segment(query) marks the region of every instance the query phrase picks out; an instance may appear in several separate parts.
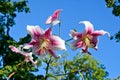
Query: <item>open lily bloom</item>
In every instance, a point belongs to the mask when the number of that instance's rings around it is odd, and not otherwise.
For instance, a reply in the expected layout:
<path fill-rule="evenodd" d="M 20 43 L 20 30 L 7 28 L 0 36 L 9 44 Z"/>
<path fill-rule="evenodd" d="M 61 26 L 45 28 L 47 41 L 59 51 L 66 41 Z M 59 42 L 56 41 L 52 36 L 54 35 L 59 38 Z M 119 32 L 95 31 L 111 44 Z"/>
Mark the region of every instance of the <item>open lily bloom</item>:
<path fill-rule="evenodd" d="M 33 48 L 33 52 L 38 55 L 41 56 L 47 54 L 45 53 L 49 53 L 56 58 L 57 58 L 59 57 L 55 55 L 55 51 L 58 50 L 66 50 L 65 43 L 66 42 L 59 37 L 55 35 L 52 35 L 51 28 L 52 27 L 49 28 L 45 31 L 38 26 L 32 26 L 28 25 L 27 28 L 28 33 L 30 34 L 32 38 L 31 42 L 27 45 L 28 48 L 31 47 Z"/>
<path fill-rule="evenodd" d="M 63 9 L 59 9 L 57 10 L 52 14 L 54 15 L 49 16 L 47 20 L 46 19 L 46 24 L 50 24 L 55 25 L 60 23 L 60 20 L 57 18 L 59 18 L 59 14 L 62 10 Z"/>
<path fill-rule="evenodd" d="M 25 57 L 25 60 L 23 61 L 28 62 L 30 61 L 34 66 L 37 62 L 33 61 L 32 52 L 27 52 L 23 51 L 24 46 L 22 45 L 21 45 L 17 48 L 14 46 L 10 45 L 9 47 L 12 51 L 20 54 Z"/>
<path fill-rule="evenodd" d="M 90 54 L 90 52 L 88 52 L 88 48 L 90 47 L 91 48 L 95 48 L 93 49 L 97 50 L 98 38 L 98 36 L 101 36 L 107 33 L 108 35 L 109 36 L 110 36 L 109 33 L 103 30 L 98 30 L 94 31 L 94 28 L 92 24 L 88 21 L 81 21 L 80 24 L 82 23 L 85 24 L 85 31 L 83 33 L 77 32 L 73 30 L 70 31 L 70 35 L 72 36 L 74 40 L 71 45 L 72 45 L 72 47 L 73 49 L 82 48 L 82 52 L 89 53 Z"/>

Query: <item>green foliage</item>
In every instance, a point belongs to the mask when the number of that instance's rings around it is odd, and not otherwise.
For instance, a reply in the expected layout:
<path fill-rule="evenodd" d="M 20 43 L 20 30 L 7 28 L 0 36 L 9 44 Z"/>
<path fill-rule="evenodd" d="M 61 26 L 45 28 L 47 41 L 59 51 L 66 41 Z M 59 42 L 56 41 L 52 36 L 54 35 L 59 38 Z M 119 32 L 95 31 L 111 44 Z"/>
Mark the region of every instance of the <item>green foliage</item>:
<path fill-rule="evenodd" d="M 119 77 L 112 79 L 115 80 L 120 80 L 120 76 L 117 76 Z"/>
<path fill-rule="evenodd" d="M 106 70 L 105 72 L 105 67 L 96 60 L 91 56 L 87 54 L 84 54 L 78 53 L 76 56 L 75 55 L 73 60 L 69 60 L 65 58 L 68 57 L 63 55 L 66 53 L 63 54 L 61 59 L 55 59 L 52 57 L 47 56 L 47 58 L 45 58 L 44 63 L 49 64 L 49 67 L 48 65 L 44 68 L 47 69 L 46 72 L 48 69 L 48 73 L 47 71 L 45 78 L 47 76 L 46 80 L 47 79 L 56 80 L 80 80 L 82 78 L 84 80 L 103 80 L 107 79 L 106 77 L 108 76 L 108 72 Z"/>
<path fill-rule="evenodd" d="M 30 12 L 29 7 L 27 5 L 27 0 L 14 1 L 14 2 L 10 0 L 0 0 L 0 30 L 4 30 L 1 32 L 5 32 L 5 29 L 7 29 L 6 34 L 9 35 L 10 26 L 11 28 L 14 24 L 15 26 L 15 22 L 14 19 L 17 15 L 17 12 L 26 12 L 26 13 Z"/>
<path fill-rule="evenodd" d="M 114 39 L 117 41 L 115 42 L 120 42 L 120 29 L 115 35 L 111 37 L 111 40 Z"/>
<path fill-rule="evenodd" d="M 10 78 L 10 80 L 19 80 L 17 79 L 24 80 L 37 79 L 37 76 L 36 76 L 30 72 L 36 71 L 36 68 L 30 63 L 25 63 L 24 61 L 24 57 L 19 54 L 11 52 L 10 48 L 9 50 L 9 45 L 19 46 L 20 44 L 28 42 L 30 40 L 30 36 L 29 35 L 25 36 L 27 37 L 21 38 L 19 42 L 17 42 L 9 35 L 10 27 L 11 27 L 16 24 L 15 23 L 14 18 L 18 15 L 16 14 L 20 12 L 24 12 L 26 13 L 30 12 L 30 11 L 27 5 L 27 1 L 26 0 L 22 0 L 18 1 L 17 0 L 13 2 L 12 0 L 0 0 L 0 50 L 1 48 L 0 53 L 0 58 L 2 58 L 2 60 L 0 62 L 1 66 L 0 67 L 0 80 L 1 80 L 5 79 Z M 36 60 L 38 58 L 34 56 Z M 39 65 L 41 64 L 39 61 Z M 1 64 L 2 63 L 4 64 Z"/>
<path fill-rule="evenodd" d="M 114 0 L 105 0 L 107 7 L 109 8 L 113 7 L 115 3 L 114 4 Z"/>
<path fill-rule="evenodd" d="M 113 9 L 112 12 L 113 15 L 120 17 L 120 0 L 105 0 L 106 4 L 106 5 L 108 8 L 112 8 Z M 116 34 L 111 37 L 111 40 L 114 39 L 117 41 L 115 42 L 120 42 L 120 29 Z"/>
<path fill-rule="evenodd" d="M 70 79 L 70 76 L 75 76 L 73 77 L 74 79 L 79 72 L 83 75 L 85 80 L 91 80 L 89 79 L 96 80 L 104 80 L 107 75 L 106 72 L 100 63 L 91 56 L 87 54 L 80 55 L 80 53 L 78 54 L 74 57 L 73 61 L 69 61 L 65 64 L 67 64 L 65 67 L 67 72 L 68 71 L 71 73 L 73 73 L 68 75 L 68 79 Z"/>
<path fill-rule="evenodd" d="M 112 9 L 112 14 L 116 16 L 120 16 L 120 0 L 105 0 L 106 4 L 106 5 L 108 8 L 112 8 L 113 10 Z"/>

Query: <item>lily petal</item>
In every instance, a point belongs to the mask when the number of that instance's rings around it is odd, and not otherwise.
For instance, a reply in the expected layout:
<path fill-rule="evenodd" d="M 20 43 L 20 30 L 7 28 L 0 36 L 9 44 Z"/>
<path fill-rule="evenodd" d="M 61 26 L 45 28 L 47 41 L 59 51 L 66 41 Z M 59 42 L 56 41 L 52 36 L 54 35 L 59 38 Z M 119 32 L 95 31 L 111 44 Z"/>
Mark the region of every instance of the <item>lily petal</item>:
<path fill-rule="evenodd" d="M 91 39 L 91 43 L 93 46 L 94 47 L 98 44 L 98 40 L 99 41 L 97 36 L 94 36 L 92 40 Z"/>
<path fill-rule="evenodd" d="M 44 29 L 43 31 L 39 26 L 33 26 L 27 25 L 27 30 L 29 34 L 30 34 L 32 38 L 37 38 L 44 33 Z"/>
<path fill-rule="evenodd" d="M 88 46 L 84 43 L 82 47 L 83 52 L 89 52 L 87 51 L 88 47 Z"/>
<path fill-rule="evenodd" d="M 45 23 L 47 24 L 51 24 L 52 22 L 52 16 L 49 16 Z"/>
<path fill-rule="evenodd" d="M 15 47 L 11 45 L 9 47 L 13 52 L 20 53 L 20 50 L 19 50 Z"/>
<path fill-rule="evenodd" d="M 31 43 L 24 44 L 24 48 L 26 49 L 30 49 L 29 48 L 33 47 L 33 44 L 34 46 L 37 42 L 37 41 L 33 39 L 29 42 Z"/>
<path fill-rule="evenodd" d="M 44 30 L 43 33 L 39 33 L 36 28 L 32 27 L 34 28 L 30 28 L 34 30 L 27 30 L 32 32 L 29 32 L 32 34 L 30 34 L 32 37 L 32 39 L 30 43 L 29 42 L 27 47 L 32 47 L 33 53 L 34 53 L 40 56 L 45 56 L 43 55 L 47 54 L 47 52 L 51 53 L 55 58 L 55 54 L 54 51 L 59 50 L 66 50 L 65 43 L 66 42 L 59 37 L 54 35 L 52 35 L 52 30 L 51 32 L 52 28 L 53 27 L 48 28 L 45 32 Z"/>
<path fill-rule="evenodd" d="M 59 9 L 54 12 L 52 18 L 53 16 L 53 21 L 59 17 L 59 13 L 63 10 L 61 9 Z"/>
<path fill-rule="evenodd" d="M 27 56 L 19 50 L 19 49 L 14 46 L 10 45 L 12 46 L 9 46 L 9 47 L 13 52 L 18 53 L 24 56 Z"/>
<path fill-rule="evenodd" d="M 51 29 L 52 31 L 52 27 L 48 28 L 45 32 L 45 35 L 47 38 L 52 34 Z"/>
<path fill-rule="evenodd" d="M 92 35 L 95 36 L 101 36 L 105 34 L 109 35 L 107 36 L 110 37 L 110 33 L 103 30 L 97 30 L 93 32 Z"/>
<path fill-rule="evenodd" d="M 82 38 L 82 33 L 76 32 L 74 30 L 70 30 L 70 36 L 76 39 L 78 38 Z"/>
<path fill-rule="evenodd" d="M 79 24 L 83 23 L 85 26 L 85 34 L 91 34 L 94 30 L 93 24 L 88 21 L 83 21 L 79 22 Z"/>
<path fill-rule="evenodd" d="M 48 52 L 55 58 L 59 58 L 59 56 L 57 56 L 53 50 L 49 49 Z"/>
<path fill-rule="evenodd" d="M 51 47 L 56 50 L 66 50 L 65 43 L 66 42 L 59 37 L 54 35 L 50 37 L 51 43 Z"/>
<path fill-rule="evenodd" d="M 73 50 L 74 50 L 78 48 L 82 47 L 83 43 L 81 40 L 81 42 L 78 40 L 74 40 L 71 44 Z"/>
<path fill-rule="evenodd" d="M 62 10 L 63 9 L 59 9 L 55 11 L 54 11 L 53 15 L 52 15 L 48 17 L 45 23 L 48 24 L 52 24 L 53 26 L 60 23 L 60 20 L 58 20 L 59 16 L 59 14 Z"/>
<path fill-rule="evenodd" d="M 34 65 L 38 62 L 33 61 L 32 52 L 29 53 L 26 53 L 27 56 L 26 56 L 24 61 L 26 62 L 30 62 L 29 61 Z"/>

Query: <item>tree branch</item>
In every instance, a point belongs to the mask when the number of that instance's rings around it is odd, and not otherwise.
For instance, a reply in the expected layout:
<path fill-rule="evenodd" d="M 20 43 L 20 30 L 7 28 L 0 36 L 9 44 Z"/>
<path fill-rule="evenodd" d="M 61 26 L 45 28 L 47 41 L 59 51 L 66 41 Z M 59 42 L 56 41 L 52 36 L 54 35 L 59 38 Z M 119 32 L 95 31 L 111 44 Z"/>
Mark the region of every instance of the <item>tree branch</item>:
<path fill-rule="evenodd" d="M 13 72 L 8 76 L 8 80 L 9 79 L 17 72 Z"/>
<path fill-rule="evenodd" d="M 78 70 L 76 71 L 67 73 L 61 74 L 54 75 L 56 76 L 60 76 L 67 75 L 73 73 L 78 73 L 80 71 Z"/>
<path fill-rule="evenodd" d="M 9 32 L 10 30 L 9 26 L 6 26 L 7 30 L 7 36 L 9 36 Z"/>

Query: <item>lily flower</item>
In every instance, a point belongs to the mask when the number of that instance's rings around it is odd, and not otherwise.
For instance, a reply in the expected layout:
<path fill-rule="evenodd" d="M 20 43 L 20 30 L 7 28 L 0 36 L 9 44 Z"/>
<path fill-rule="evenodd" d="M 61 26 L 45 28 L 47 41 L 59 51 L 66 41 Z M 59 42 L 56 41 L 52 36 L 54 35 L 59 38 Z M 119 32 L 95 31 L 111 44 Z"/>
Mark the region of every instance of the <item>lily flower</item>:
<path fill-rule="evenodd" d="M 46 53 L 50 53 L 53 57 L 58 58 L 58 56 L 56 56 L 55 51 L 58 50 L 66 50 L 65 43 L 66 42 L 59 37 L 55 35 L 52 35 L 51 29 L 53 29 L 51 27 L 44 31 L 43 29 L 38 26 L 33 26 L 27 25 L 27 30 L 30 35 L 31 35 L 32 39 L 30 43 L 29 43 L 27 47 L 30 48 L 28 47 L 32 47 L 33 48 L 33 52 L 38 55 L 41 56 L 41 55 L 45 55 Z"/>
<path fill-rule="evenodd" d="M 75 30 L 71 30 L 70 33 L 71 36 L 74 40 L 71 45 L 72 45 L 72 47 L 73 49 L 82 48 L 82 52 L 84 52 L 90 54 L 90 52 L 88 52 L 88 48 L 94 48 L 96 51 L 98 49 L 97 44 L 98 46 L 98 36 L 101 36 L 105 34 L 109 34 L 108 35 L 110 38 L 110 34 L 107 32 L 103 30 L 98 30 L 94 31 L 94 27 L 93 26 L 89 21 L 81 21 L 80 24 L 83 23 L 85 26 L 85 31 L 83 33 L 74 31 Z"/>
<path fill-rule="evenodd" d="M 18 53 L 25 57 L 25 60 L 23 61 L 28 62 L 30 61 L 34 66 L 37 62 L 35 61 L 33 61 L 32 52 L 27 52 L 22 49 L 27 49 L 22 45 L 20 45 L 17 49 L 15 46 L 11 45 L 9 47 L 13 52 Z"/>
<path fill-rule="evenodd" d="M 59 13 L 63 10 L 61 9 L 57 9 L 59 10 L 54 11 L 53 15 L 49 16 L 46 21 L 46 24 L 50 24 L 55 25 L 60 23 L 59 17 Z"/>

